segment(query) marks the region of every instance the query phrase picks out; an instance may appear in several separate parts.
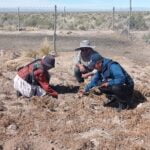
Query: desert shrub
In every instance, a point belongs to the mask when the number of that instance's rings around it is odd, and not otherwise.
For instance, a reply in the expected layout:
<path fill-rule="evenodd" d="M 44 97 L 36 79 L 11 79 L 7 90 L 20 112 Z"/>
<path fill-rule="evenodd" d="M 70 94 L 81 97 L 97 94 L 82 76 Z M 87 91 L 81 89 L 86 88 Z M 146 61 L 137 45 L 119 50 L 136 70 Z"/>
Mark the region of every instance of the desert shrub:
<path fill-rule="evenodd" d="M 35 58 L 36 58 L 38 53 L 37 52 L 36 50 L 30 50 L 22 52 L 22 56 L 26 57 Z"/>
<path fill-rule="evenodd" d="M 131 20 L 130 25 L 131 29 L 142 30 L 147 30 L 148 28 L 144 19 L 142 15 L 138 14 L 140 15 L 135 16 L 131 16 Z"/>
<path fill-rule="evenodd" d="M 54 27 L 54 26 L 53 22 L 49 22 L 48 25 L 48 29 L 53 29 Z"/>
<path fill-rule="evenodd" d="M 100 26 L 103 22 L 102 20 L 97 19 L 96 22 L 96 26 Z"/>
<path fill-rule="evenodd" d="M 123 30 L 127 28 L 128 26 L 128 20 L 123 20 L 114 24 L 116 25 L 114 26 L 115 30 L 121 30 L 119 29 Z"/>
<path fill-rule="evenodd" d="M 79 24 L 78 29 L 86 31 L 87 29 L 84 25 L 80 25 Z"/>
<path fill-rule="evenodd" d="M 124 13 L 123 12 L 120 16 L 121 19 L 126 19 L 128 16 L 128 14 Z"/>
<path fill-rule="evenodd" d="M 96 15 L 95 25 L 97 26 L 101 26 L 102 24 L 106 23 L 106 22 L 103 16 L 99 15 Z"/>
<path fill-rule="evenodd" d="M 0 24 L 0 28 L 3 28 L 4 27 L 3 24 Z"/>
<path fill-rule="evenodd" d="M 28 17 L 25 21 L 25 25 L 28 26 L 36 27 L 38 24 L 38 18 L 34 16 L 32 16 Z"/>
<path fill-rule="evenodd" d="M 36 58 L 40 58 L 44 56 L 50 54 L 48 53 L 52 52 L 52 47 L 47 38 L 46 38 L 42 41 L 41 46 L 42 47 L 38 50 L 33 50 L 23 51 L 21 55 L 23 57 Z"/>
<path fill-rule="evenodd" d="M 8 20 L 8 19 L 7 15 L 3 15 L 1 18 L 2 22 L 4 22 Z"/>
<path fill-rule="evenodd" d="M 67 12 L 65 16 L 62 15 L 62 13 L 58 13 L 57 22 L 57 29 L 75 30 L 79 30 L 100 29 L 104 29 L 106 30 L 112 27 L 112 14 L 108 12 L 109 13 L 101 12 L 89 12 L 91 13 L 75 12 Z M 49 12 L 46 12 L 42 13 L 20 13 L 20 26 L 25 28 L 25 27 L 29 28 L 31 27 L 35 29 L 53 29 L 54 25 L 54 14 Z M 141 12 L 143 13 L 134 13 L 131 20 L 131 29 L 140 30 L 146 30 L 150 24 L 150 20 L 149 13 L 145 13 Z M 18 18 L 17 13 L 1 13 L 0 16 L 0 23 L 2 30 L 3 28 L 8 29 L 8 26 L 15 26 L 17 30 Z M 120 29 L 124 28 L 124 24 L 128 25 L 128 13 L 124 12 L 125 13 L 119 12 L 115 14 L 115 22 L 116 28 Z"/>
<path fill-rule="evenodd" d="M 36 26 L 43 28 L 41 27 L 46 26 L 48 29 L 48 21 L 50 20 L 46 19 L 48 18 L 41 15 L 37 14 L 39 15 L 33 14 L 33 15 L 29 15 L 25 20 L 25 25 L 27 26 L 34 27 L 38 27 Z"/>
<path fill-rule="evenodd" d="M 46 37 L 41 44 L 41 47 L 39 51 L 38 50 L 38 55 L 41 56 L 48 55 L 52 50 L 52 45 L 51 47 L 50 43 Z"/>
<path fill-rule="evenodd" d="M 95 29 L 95 27 L 94 23 L 92 23 L 89 25 L 89 29 Z"/>
<path fill-rule="evenodd" d="M 144 41 L 149 44 L 150 44 L 150 31 L 149 33 L 143 36 Z"/>
<path fill-rule="evenodd" d="M 76 29 L 74 28 L 74 24 L 75 23 L 72 22 L 68 23 L 67 28 L 67 29 L 72 30 Z"/>

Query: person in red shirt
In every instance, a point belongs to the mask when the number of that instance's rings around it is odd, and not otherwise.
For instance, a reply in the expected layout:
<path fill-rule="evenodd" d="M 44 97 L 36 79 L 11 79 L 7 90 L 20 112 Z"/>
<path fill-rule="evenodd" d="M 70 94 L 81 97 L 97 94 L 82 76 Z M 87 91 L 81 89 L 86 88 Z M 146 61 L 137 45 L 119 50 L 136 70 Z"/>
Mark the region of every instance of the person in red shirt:
<path fill-rule="evenodd" d="M 55 59 L 52 55 L 48 55 L 41 59 L 38 59 L 18 69 L 18 71 L 17 75 L 22 79 L 32 86 L 34 89 L 31 95 L 32 96 L 40 96 L 37 91 L 37 87 L 39 87 L 45 91 L 45 93 L 51 95 L 51 96 L 56 98 L 58 97 L 58 93 L 53 89 L 52 88 L 49 83 L 50 79 L 50 75 L 48 71 L 50 69 L 54 68 L 55 66 Z M 23 95 L 23 92 L 20 90 L 15 89 L 22 95 Z"/>

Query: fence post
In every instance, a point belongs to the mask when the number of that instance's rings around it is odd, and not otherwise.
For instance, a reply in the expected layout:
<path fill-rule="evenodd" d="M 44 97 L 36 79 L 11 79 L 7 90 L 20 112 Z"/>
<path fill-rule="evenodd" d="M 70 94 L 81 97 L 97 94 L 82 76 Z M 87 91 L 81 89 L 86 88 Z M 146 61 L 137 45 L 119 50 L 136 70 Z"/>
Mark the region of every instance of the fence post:
<path fill-rule="evenodd" d="M 132 0 L 130 0 L 130 7 L 129 16 L 128 29 L 128 38 L 130 38 L 130 34 L 131 26 L 131 21 L 132 9 Z"/>
<path fill-rule="evenodd" d="M 64 6 L 63 18 L 63 28 L 64 30 L 65 24 L 66 12 L 66 8 Z"/>
<path fill-rule="evenodd" d="M 64 7 L 64 18 L 66 15 L 66 7 Z"/>
<path fill-rule="evenodd" d="M 57 24 L 57 6 L 55 4 L 55 8 L 54 21 L 54 29 L 53 42 L 54 46 L 53 44 L 54 48 L 55 55 L 57 55 L 56 44 L 56 38 L 57 34 L 56 36 Z"/>
<path fill-rule="evenodd" d="M 112 18 L 112 28 L 114 32 L 114 28 L 115 18 L 115 7 L 113 7 L 113 11 Z"/>
<path fill-rule="evenodd" d="M 18 31 L 20 31 L 20 8 L 18 6 Z"/>

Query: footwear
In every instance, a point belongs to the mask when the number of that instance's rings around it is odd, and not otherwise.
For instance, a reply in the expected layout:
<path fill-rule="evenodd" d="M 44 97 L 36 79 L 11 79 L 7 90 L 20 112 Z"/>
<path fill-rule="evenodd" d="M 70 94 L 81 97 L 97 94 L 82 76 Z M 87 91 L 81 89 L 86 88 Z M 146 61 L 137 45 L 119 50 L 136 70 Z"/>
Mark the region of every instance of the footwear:
<path fill-rule="evenodd" d="M 113 97 L 109 98 L 111 99 L 107 99 L 107 101 L 103 103 L 103 106 L 106 107 L 110 105 L 111 104 L 117 100 Z"/>
<path fill-rule="evenodd" d="M 119 102 L 118 105 L 119 105 L 117 109 L 117 112 L 121 112 L 123 109 L 123 104 Z"/>
<path fill-rule="evenodd" d="M 118 102 L 118 106 L 117 111 L 120 112 L 125 109 L 129 109 L 131 107 L 127 104 L 129 103 L 124 103 Z"/>

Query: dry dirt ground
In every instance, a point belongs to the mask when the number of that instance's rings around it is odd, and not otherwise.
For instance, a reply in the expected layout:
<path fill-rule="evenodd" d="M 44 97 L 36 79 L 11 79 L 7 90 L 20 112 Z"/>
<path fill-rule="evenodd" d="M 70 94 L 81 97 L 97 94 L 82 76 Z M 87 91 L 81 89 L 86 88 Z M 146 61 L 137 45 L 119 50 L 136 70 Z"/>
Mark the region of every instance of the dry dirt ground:
<path fill-rule="evenodd" d="M 135 102 L 132 109 L 119 112 L 117 112 L 115 108 L 109 107 L 103 107 L 103 103 L 105 100 L 105 95 L 98 95 L 93 92 L 88 96 L 80 97 L 78 95 L 79 88 L 82 89 L 83 85 L 80 88 L 79 85 L 75 80 L 72 73 L 74 52 L 61 52 L 57 58 L 56 56 L 56 68 L 50 71 L 52 75 L 51 83 L 58 91 L 60 93 L 58 99 L 55 99 L 49 96 L 41 97 L 34 97 L 29 99 L 22 97 L 17 98 L 15 91 L 13 88 L 13 79 L 16 73 L 16 68 L 30 61 L 33 58 L 21 57 L 15 51 L 2 51 L 0 58 L 0 118 L 0 150 L 69 150 L 107 150 L 105 149 L 114 150 L 146 150 L 150 149 L 150 91 L 149 87 L 150 83 L 149 76 L 150 72 L 149 57 L 149 46 L 136 42 L 132 43 L 129 41 L 121 39 L 113 39 L 109 37 L 107 42 L 99 44 L 103 46 L 99 47 L 101 51 L 104 47 L 106 51 L 102 51 L 103 55 L 110 56 L 115 60 L 119 61 L 133 77 L 135 81 L 135 90 L 133 99 Z M 122 52 L 115 50 L 117 47 L 121 48 Z M 112 44 L 108 45 L 107 44 L 112 42 Z M 109 35 L 105 35 L 106 38 Z M 137 51 L 140 49 L 141 47 L 141 51 Z M 139 62 L 140 58 L 142 61 Z"/>
<path fill-rule="evenodd" d="M 132 40 L 130 39 L 128 40 L 125 33 L 124 38 L 122 35 L 114 33 L 113 31 L 58 31 L 57 34 L 57 47 L 58 51 L 72 51 L 79 46 L 80 41 L 87 39 L 93 41 L 93 44 L 96 45 L 96 50 L 100 52 L 102 55 L 110 57 L 115 56 L 124 56 L 133 60 L 137 63 L 142 64 L 146 64 L 150 63 L 150 55 L 149 48 L 150 50 L 150 45 L 145 45 L 142 40 L 143 35 L 149 32 L 132 32 Z M 41 44 L 44 40 L 46 37 L 50 42 L 51 45 L 53 41 L 53 32 L 51 31 L 45 31 L 39 32 L 41 31 L 33 32 L 2 32 L 1 30 L 0 35 L 0 50 L 22 51 L 23 50 L 36 50 L 40 48 Z"/>

